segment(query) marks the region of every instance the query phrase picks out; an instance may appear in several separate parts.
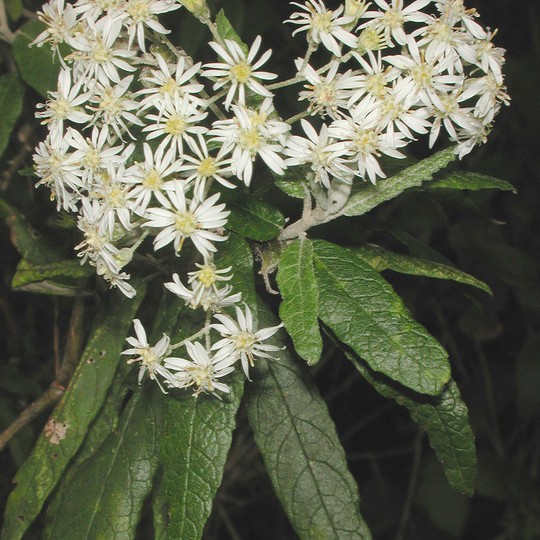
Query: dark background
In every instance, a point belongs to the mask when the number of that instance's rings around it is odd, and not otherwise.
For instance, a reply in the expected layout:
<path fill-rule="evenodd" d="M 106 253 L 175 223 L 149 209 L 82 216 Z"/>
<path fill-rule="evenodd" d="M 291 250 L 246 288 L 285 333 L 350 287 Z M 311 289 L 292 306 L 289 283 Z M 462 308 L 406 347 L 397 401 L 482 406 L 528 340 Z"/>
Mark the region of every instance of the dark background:
<path fill-rule="evenodd" d="M 352 470 L 359 483 L 363 513 L 376 539 L 503 539 L 532 540 L 540 538 L 540 278 L 540 108 L 537 103 L 540 90 L 540 6 L 536 0 L 479 0 L 467 3 L 480 11 L 482 24 L 499 29 L 495 44 L 507 49 L 507 86 L 513 102 L 498 116 L 490 141 L 466 158 L 464 167 L 510 181 L 518 192 L 414 192 L 380 208 L 370 217 L 348 221 L 346 242 L 374 241 L 388 248 L 407 251 L 392 235 L 376 232 L 377 228 L 405 233 L 437 251 L 460 268 L 486 281 L 495 292 L 492 297 L 463 285 L 385 273 L 416 317 L 445 345 L 450 354 L 454 373 L 469 409 L 479 454 L 479 471 L 476 494 L 471 500 L 450 489 L 427 441 L 403 409 L 376 394 L 329 344 L 325 358 L 313 371 L 335 421 Z M 66 326 L 71 300 L 11 292 L 10 284 L 19 256 L 10 242 L 8 230 L 2 222 L 0 232 L 0 429 L 47 388 L 54 376 L 54 364 Z M 245 420 L 241 418 L 223 484 L 205 533 L 208 540 L 296 539 L 272 491 Z M 272 66 L 281 72 L 303 53 L 302 40 L 290 38 L 290 28 L 280 24 L 292 12 L 288 2 L 226 0 L 220 4 L 246 42 L 262 32 L 265 45 L 273 48 Z M 0 194 L 31 216 L 37 229 L 51 227 L 54 213 L 45 193 L 33 190 L 33 180 L 4 169 L 0 174 Z M 0 456 L 0 499 L 2 507 L 10 490 L 13 474 L 28 453 L 46 418 L 44 414 L 17 436 Z M 173 34 L 189 51 L 204 57 L 208 38 L 200 24 L 184 16 Z M 13 150 L 26 142 L 33 145 L 42 134 L 28 131 L 36 96 L 27 96 L 27 110 L 12 144 Z M 139 538 L 151 538 L 150 520 L 142 520 Z M 277 105 L 295 114 L 295 98 Z M 32 165 L 28 158 L 22 166 Z"/>

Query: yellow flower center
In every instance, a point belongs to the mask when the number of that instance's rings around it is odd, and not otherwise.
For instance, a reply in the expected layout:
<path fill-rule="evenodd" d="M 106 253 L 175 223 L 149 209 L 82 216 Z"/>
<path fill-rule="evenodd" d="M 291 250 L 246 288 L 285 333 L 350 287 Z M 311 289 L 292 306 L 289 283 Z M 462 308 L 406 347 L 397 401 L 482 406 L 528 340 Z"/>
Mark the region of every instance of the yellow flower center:
<path fill-rule="evenodd" d="M 423 87 L 430 87 L 432 80 L 432 66 L 423 62 L 411 70 L 411 76 L 418 86 Z"/>
<path fill-rule="evenodd" d="M 117 114 L 122 111 L 122 100 L 117 97 L 113 92 L 112 88 L 105 88 L 102 93 L 101 98 L 99 104 L 99 108 L 109 114 L 113 115 Z"/>
<path fill-rule="evenodd" d="M 206 178 L 211 177 L 216 174 L 217 170 L 215 163 L 215 159 L 211 157 L 207 157 L 202 160 L 197 169 L 197 173 L 201 176 Z"/>
<path fill-rule="evenodd" d="M 128 2 L 126 10 L 129 15 L 136 22 L 140 22 L 145 21 L 150 18 L 151 15 L 149 3 L 147 0 L 132 0 Z"/>
<path fill-rule="evenodd" d="M 369 28 L 369 27 L 362 31 L 358 39 L 358 52 L 362 54 L 369 50 L 372 51 L 381 49 L 386 46 L 382 33 L 377 31 L 375 28 Z"/>
<path fill-rule="evenodd" d="M 107 197 L 109 205 L 114 208 L 122 208 L 125 204 L 125 194 L 123 189 L 117 186 L 113 186 L 108 190 Z"/>
<path fill-rule="evenodd" d="M 246 352 L 250 351 L 253 345 L 256 341 L 255 337 L 250 333 L 243 331 L 235 335 L 231 336 L 231 340 L 232 340 L 236 349 L 241 352 Z"/>
<path fill-rule="evenodd" d="M 258 151 L 262 143 L 261 136 L 255 127 L 251 129 L 244 129 L 240 130 L 239 137 L 239 142 L 242 148 L 248 151 L 253 154 Z"/>
<path fill-rule="evenodd" d="M 382 98 L 386 93 L 386 81 L 384 73 L 375 73 L 375 74 L 368 76 L 366 80 L 366 89 L 368 93 L 376 97 Z"/>
<path fill-rule="evenodd" d="M 196 230 L 200 228 L 200 225 L 195 216 L 191 212 L 187 211 L 188 212 L 178 212 L 176 216 L 175 222 L 175 226 L 178 231 L 184 236 L 189 236 L 193 234 Z"/>
<path fill-rule="evenodd" d="M 145 176 L 141 184 L 146 188 L 150 190 L 159 190 L 163 182 L 162 178 L 156 169 L 150 169 Z"/>
<path fill-rule="evenodd" d="M 392 29 L 402 27 L 404 20 L 402 15 L 398 8 L 387 10 L 384 16 L 385 25 Z"/>
<path fill-rule="evenodd" d="M 183 134 L 187 126 L 186 122 L 185 122 L 184 118 L 178 115 L 171 115 L 167 120 L 165 124 L 164 129 L 165 133 L 170 134 L 174 136 L 179 136 Z"/>
<path fill-rule="evenodd" d="M 198 281 L 207 288 L 211 287 L 215 283 L 217 279 L 216 274 L 213 268 L 209 266 L 204 266 L 200 271 L 197 277 Z"/>
<path fill-rule="evenodd" d="M 159 91 L 163 95 L 168 94 L 166 95 L 173 96 L 175 92 L 178 87 L 178 85 L 175 79 L 171 78 L 169 78 L 161 87 Z"/>
<path fill-rule="evenodd" d="M 312 18 L 312 24 L 313 28 L 323 32 L 327 32 L 331 29 L 332 23 L 332 11 L 326 11 L 323 13 L 314 12 Z"/>
<path fill-rule="evenodd" d="M 92 48 L 91 52 L 91 56 L 93 60 L 97 63 L 104 63 L 109 61 L 111 57 L 111 52 L 101 41 L 97 41 Z"/>
<path fill-rule="evenodd" d="M 55 117 L 59 119 L 66 119 L 72 108 L 68 101 L 63 99 L 59 99 L 61 100 L 55 101 L 50 103 L 50 108 L 54 114 Z"/>
<path fill-rule="evenodd" d="M 214 388 L 213 383 L 212 370 L 211 366 L 203 366 L 195 365 L 187 368 L 196 386 L 205 388 L 212 392 Z"/>
<path fill-rule="evenodd" d="M 143 349 L 139 349 L 140 358 L 142 363 L 148 366 L 153 366 L 158 362 L 159 358 L 151 347 L 147 347 Z"/>
<path fill-rule="evenodd" d="M 83 166 L 91 170 L 94 170 L 98 168 L 100 163 L 100 156 L 98 150 L 92 147 L 89 147 L 82 161 Z"/>
<path fill-rule="evenodd" d="M 378 144 L 377 133 L 373 130 L 361 130 L 357 132 L 357 133 L 353 141 L 357 150 L 362 153 L 372 153 L 377 150 Z"/>
<path fill-rule="evenodd" d="M 251 74 L 251 68 L 246 62 L 242 62 L 231 67 L 230 71 L 231 75 L 231 78 L 242 84 L 247 82 Z"/>

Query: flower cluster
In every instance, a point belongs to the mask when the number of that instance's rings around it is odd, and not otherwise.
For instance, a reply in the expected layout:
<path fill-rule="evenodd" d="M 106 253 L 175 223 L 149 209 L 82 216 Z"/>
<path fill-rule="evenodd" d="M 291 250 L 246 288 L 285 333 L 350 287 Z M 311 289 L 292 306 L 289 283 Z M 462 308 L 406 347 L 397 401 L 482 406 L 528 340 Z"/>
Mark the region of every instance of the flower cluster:
<path fill-rule="evenodd" d="M 249 47 L 218 32 L 204 1 L 183 3 L 210 28 L 216 40 L 209 43 L 217 61 L 199 64 L 167 39 L 168 32 L 158 17 L 182 7 L 173 0 L 76 0 L 74 4 L 51 0 L 38 15 L 47 27 L 33 42 L 38 46 L 49 44 L 62 65 L 57 86 L 36 114 L 49 131 L 33 155 L 39 185 L 48 186 L 59 211 L 76 213 L 82 238 L 76 249 L 82 263 L 93 264 L 98 275 L 130 297 L 136 294 L 125 268 L 149 236 L 155 252 L 184 256 L 186 243 L 193 245 L 181 267 L 190 266 L 186 286 L 177 272 L 164 287 L 194 309 L 201 308 L 220 322 L 204 324 L 205 345 L 190 339 L 184 344 L 190 359 L 169 357 L 173 347 L 166 336 L 151 348 L 141 323 L 135 322 L 136 338 L 130 338 L 132 361 L 141 362 L 141 376 L 146 373 L 165 387 L 195 387 L 195 394 L 228 388 L 217 380 L 230 372 L 238 360 L 247 374 L 255 356 L 267 357 L 276 347 L 262 344 L 278 327 L 255 331 L 248 306 L 243 312 L 238 306 L 242 298 L 227 284 L 232 268 L 216 269 L 215 254 L 225 237 L 229 212 L 221 199 L 222 190 L 251 185 L 256 167 L 267 166 L 276 176 L 295 166 L 310 170 L 306 179 L 314 191 L 345 194 L 354 179 L 374 181 L 385 176 L 380 157 L 403 158 L 406 145 L 424 134 L 433 147 L 443 127 L 461 157 L 486 138 L 495 115 L 508 100 L 502 74 L 503 50 L 492 45 L 494 33 L 478 25 L 476 11 L 464 8 L 461 0 L 372 0 L 348 0 L 336 10 L 328 10 L 320 0 L 306 0 L 287 22 L 297 26 L 293 34 L 305 32 L 308 48 L 305 56 L 296 60 L 297 77 L 289 81 L 271 83 L 278 76 L 265 68 L 272 51 L 263 49 L 260 35 Z M 277 111 L 273 90 L 303 83 L 299 98 L 305 109 L 285 122 Z M 317 67 L 311 59 L 328 55 L 327 62 Z M 222 339 L 213 344 L 210 333 L 219 332 Z M 66 44 L 71 51 L 62 57 L 59 47 Z M 235 307 L 236 319 L 225 312 Z"/>

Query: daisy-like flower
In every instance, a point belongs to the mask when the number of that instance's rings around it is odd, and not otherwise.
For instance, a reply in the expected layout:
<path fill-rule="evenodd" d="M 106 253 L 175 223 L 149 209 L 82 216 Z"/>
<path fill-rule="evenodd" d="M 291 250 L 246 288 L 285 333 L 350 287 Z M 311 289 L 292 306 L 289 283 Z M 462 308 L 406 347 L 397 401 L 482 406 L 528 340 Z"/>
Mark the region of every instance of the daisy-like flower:
<path fill-rule="evenodd" d="M 233 189 L 237 186 L 224 178 L 232 175 L 232 159 L 227 157 L 229 153 L 229 149 L 222 146 L 215 157 L 210 155 L 207 146 L 206 142 L 202 135 L 198 135 L 198 144 L 192 139 L 188 141 L 188 146 L 195 155 L 184 154 L 184 161 L 178 170 L 184 173 L 186 184 L 194 183 L 194 195 L 201 200 L 203 199 L 208 182 L 215 180 L 225 187 Z"/>
<path fill-rule="evenodd" d="M 307 38 L 308 42 L 313 48 L 317 48 L 320 43 L 336 56 L 341 57 L 341 47 L 340 42 L 354 49 L 357 45 L 357 38 L 346 29 L 355 19 L 354 14 L 343 16 L 344 8 L 343 4 L 334 11 L 327 9 L 321 0 L 307 0 L 305 5 L 294 2 L 290 3 L 300 8 L 303 12 L 294 12 L 286 22 L 298 25 L 300 26 L 293 32 L 293 36 L 302 31 L 307 31 Z"/>
<path fill-rule="evenodd" d="M 79 16 L 84 14 L 87 18 L 96 21 L 104 15 L 121 11 L 121 7 L 125 0 L 77 0 L 74 5 L 74 10 Z"/>
<path fill-rule="evenodd" d="M 346 163 L 348 159 L 346 156 L 348 149 L 346 144 L 338 144 L 329 137 L 327 124 L 323 124 L 318 134 L 310 123 L 303 119 L 301 123 L 307 138 L 294 135 L 289 137 L 284 153 L 288 157 L 285 161 L 288 167 L 305 164 L 309 164 L 314 175 L 314 181 L 320 183 L 329 190 L 332 178 L 336 178 L 347 183 L 351 183 L 354 173 Z"/>
<path fill-rule="evenodd" d="M 38 105 L 38 108 L 44 108 L 43 112 L 36 113 L 36 117 L 46 119 L 41 123 L 48 124 L 50 132 L 56 131 L 60 134 L 63 134 L 65 120 L 70 121 L 75 123 L 82 124 L 89 122 L 92 116 L 84 112 L 81 106 L 87 102 L 90 96 L 90 92 L 85 92 L 81 93 L 81 82 L 79 81 L 72 85 L 71 70 L 67 69 L 62 69 L 58 78 L 58 86 L 56 92 L 49 92 L 49 100 L 44 104 Z"/>
<path fill-rule="evenodd" d="M 416 0 L 406 7 L 404 7 L 404 0 L 391 0 L 391 5 L 385 0 L 373 0 L 382 11 L 366 11 L 362 17 L 369 20 L 358 28 L 362 29 L 371 26 L 377 30 L 383 31 L 388 45 L 392 46 L 394 42 L 400 45 L 404 45 L 407 39 L 407 35 L 404 29 L 404 24 L 408 22 L 425 23 L 429 22 L 430 15 L 419 11 L 432 2 L 432 0 Z"/>
<path fill-rule="evenodd" d="M 184 286 L 180 280 L 178 274 L 173 274 L 173 282 L 165 283 L 165 287 L 180 298 L 184 299 L 189 306 L 193 309 L 202 306 L 205 311 L 212 308 L 212 311 L 219 311 L 221 307 L 225 307 L 233 304 L 241 300 L 241 293 L 228 296 L 232 290 L 232 286 L 226 285 L 219 290 L 217 286 L 217 282 L 230 280 L 232 276 L 226 274 L 231 271 L 232 267 L 218 270 L 212 263 L 206 263 L 202 265 L 198 264 L 199 270 L 188 273 L 188 283 L 191 287 L 191 290 Z"/>
<path fill-rule="evenodd" d="M 138 107 L 138 103 L 132 98 L 129 88 L 134 76 L 128 76 L 117 84 L 112 86 L 108 84 L 104 85 L 97 85 L 95 89 L 95 93 L 91 101 L 93 105 L 87 108 L 95 113 L 92 122 L 93 123 L 100 126 L 107 126 L 109 133 L 114 132 L 119 139 L 123 139 L 123 135 L 127 133 L 133 138 L 129 130 L 128 124 L 138 125 L 140 126 L 144 124 L 134 113 Z"/>
<path fill-rule="evenodd" d="M 148 133 L 145 139 L 150 140 L 160 137 L 163 137 L 161 144 L 171 147 L 177 151 L 180 156 L 183 154 L 183 142 L 192 139 L 192 135 L 205 133 L 208 129 L 197 124 L 206 118 L 208 112 L 199 112 L 194 106 L 187 95 L 181 98 L 177 95 L 172 99 L 167 95 L 165 95 L 163 108 L 158 115 L 154 114 L 148 114 L 145 119 L 153 122 L 142 129 Z"/>
<path fill-rule="evenodd" d="M 130 72 L 135 71 L 135 67 L 131 66 L 128 62 L 136 53 L 127 49 L 123 49 L 116 43 L 122 29 L 122 19 L 108 15 L 95 22 L 90 19 L 86 21 L 89 31 L 69 39 L 69 44 L 75 50 L 68 58 L 72 58 L 74 72 L 81 75 L 84 87 L 93 88 L 98 81 L 103 85 L 108 85 L 110 81 L 120 83 L 119 70 Z"/>
<path fill-rule="evenodd" d="M 274 80 L 278 75 L 264 71 L 257 71 L 261 66 L 267 62 L 271 55 L 272 51 L 268 50 L 264 52 L 260 59 L 254 62 L 262 41 L 261 36 L 257 36 L 247 54 L 243 51 L 239 44 L 232 40 L 224 39 L 224 47 L 215 42 L 208 43 L 225 62 L 205 64 L 203 76 L 216 80 L 213 86 L 214 91 L 230 85 L 225 101 L 225 108 L 228 110 L 234 98 L 238 94 L 237 101 L 245 105 L 245 92 L 246 87 L 256 94 L 267 97 L 273 96 L 271 92 L 258 81 Z"/>
<path fill-rule="evenodd" d="M 31 44 L 32 45 L 41 46 L 45 43 L 49 43 L 55 52 L 58 53 L 58 45 L 67 41 L 71 37 L 77 22 L 77 16 L 72 5 L 68 3 L 67 6 L 64 0 L 50 0 L 50 2 L 43 5 L 42 10 L 37 12 L 38 17 L 47 27 L 44 31 L 39 34 Z"/>
<path fill-rule="evenodd" d="M 225 210 L 225 204 L 216 204 L 219 198 L 218 192 L 202 202 L 195 198 L 189 201 L 189 206 L 182 186 L 177 183 L 173 188 L 166 191 L 168 198 L 163 208 L 151 208 L 147 210 L 146 216 L 148 220 L 143 226 L 162 229 L 154 240 L 154 249 L 157 250 L 172 242 L 175 250 L 178 255 L 186 238 L 191 239 L 198 251 L 207 259 L 216 249 L 213 242 L 226 240 L 226 237 L 218 234 L 211 230 L 223 227 L 226 223 L 230 212 Z"/>
<path fill-rule="evenodd" d="M 228 150 L 232 149 L 232 172 L 242 180 L 249 187 L 253 173 L 253 163 L 259 154 L 268 167 L 279 175 L 284 173 L 286 165 L 280 154 L 284 148 L 280 141 L 285 131 L 289 129 L 288 125 L 282 122 L 269 119 L 266 114 L 254 114 L 253 110 L 241 105 L 233 105 L 232 109 L 235 114 L 235 119 L 222 120 L 214 122 L 213 127 L 209 134 L 213 136 L 212 141 L 218 141 Z"/>
<path fill-rule="evenodd" d="M 191 82 L 200 71 L 201 62 L 189 67 L 184 56 L 179 57 L 176 66 L 172 67 L 168 65 L 163 56 L 156 54 L 155 56 L 159 69 L 150 71 L 150 75 L 141 77 L 141 81 L 144 87 L 135 94 L 138 96 L 145 96 L 140 103 L 139 111 L 143 111 L 151 107 L 162 110 L 164 103 L 164 96 L 167 95 L 174 101 L 175 96 L 181 97 L 188 96 L 195 107 L 201 107 L 205 104 L 204 100 L 197 97 L 196 94 L 200 93 L 204 87 L 202 84 Z"/>
<path fill-rule="evenodd" d="M 78 131 L 72 128 L 68 128 L 65 138 L 70 147 L 75 150 L 72 156 L 73 160 L 79 167 L 75 174 L 79 176 L 88 190 L 92 183 L 97 172 L 106 170 L 110 164 L 119 164 L 126 161 L 133 151 L 133 145 L 128 145 L 108 146 L 108 139 L 109 133 L 106 125 L 101 128 L 94 126 L 91 133 L 90 137 L 85 137 Z"/>
<path fill-rule="evenodd" d="M 149 144 L 143 143 L 144 161 L 140 163 L 136 163 L 126 170 L 124 181 L 127 185 L 132 185 L 131 194 L 133 198 L 133 211 L 139 215 L 143 216 L 153 196 L 163 205 L 167 205 L 167 198 L 163 191 L 165 182 L 170 179 L 171 176 L 180 171 L 181 167 L 181 161 L 175 158 L 175 148 L 170 148 L 165 152 L 166 148 L 163 144 L 158 147 L 154 154 Z"/>
<path fill-rule="evenodd" d="M 309 111 L 313 114 L 320 113 L 318 114 L 327 115 L 334 119 L 338 117 L 340 108 L 345 108 L 352 89 L 357 87 L 358 73 L 350 70 L 343 74 L 337 73 L 340 66 L 339 62 L 333 62 L 325 76 L 323 78 L 309 63 L 303 68 L 302 75 L 309 84 L 304 85 L 305 90 L 299 93 L 299 100 L 309 100 Z M 298 58 L 295 62 L 297 69 L 301 67 L 303 60 Z"/>
<path fill-rule="evenodd" d="M 144 376 L 148 372 L 149 378 L 157 382 L 164 393 L 165 391 L 156 376 L 159 375 L 167 380 L 172 376 L 162 364 L 164 358 L 168 351 L 170 343 L 170 338 L 165 334 L 154 346 L 150 346 L 148 342 L 145 330 L 139 319 L 133 321 L 136 337 L 128 337 L 126 340 L 131 347 L 121 352 L 121 354 L 135 356 L 127 361 L 128 364 L 139 362 L 140 364 L 138 379 L 140 385 Z"/>
<path fill-rule="evenodd" d="M 123 18 L 123 23 L 128 32 L 128 46 L 131 47 L 136 35 L 139 48 L 146 53 L 145 42 L 145 26 L 159 34 L 166 34 L 171 33 L 157 20 L 156 15 L 172 11 L 178 9 L 180 5 L 170 0 L 127 0 L 124 6 L 126 17 Z"/>
<path fill-rule="evenodd" d="M 170 357 L 165 359 L 165 367 L 171 372 L 173 372 L 166 382 L 170 387 L 184 388 L 195 387 L 193 397 L 197 397 L 202 393 L 209 393 L 221 399 L 217 391 L 225 393 L 230 393 L 230 387 L 218 380 L 234 371 L 234 359 L 225 354 L 221 353 L 213 355 L 209 354 L 201 344 L 197 342 L 187 342 L 185 346 L 191 360 L 180 358 Z"/>
<path fill-rule="evenodd" d="M 272 359 L 274 357 L 270 354 L 284 349 L 273 345 L 261 343 L 276 333 L 283 325 L 283 322 L 276 326 L 262 329 L 255 331 L 253 327 L 254 325 L 251 311 L 249 306 L 245 305 L 245 313 L 236 305 L 236 320 L 224 314 L 216 314 L 213 316 L 221 322 L 210 325 L 212 328 L 221 333 L 223 339 L 217 342 L 212 346 L 212 350 L 217 350 L 222 354 L 226 354 L 235 360 L 240 359 L 245 375 L 249 380 L 249 366 L 254 367 L 254 363 L 255 357 L 266 358 Z"/>

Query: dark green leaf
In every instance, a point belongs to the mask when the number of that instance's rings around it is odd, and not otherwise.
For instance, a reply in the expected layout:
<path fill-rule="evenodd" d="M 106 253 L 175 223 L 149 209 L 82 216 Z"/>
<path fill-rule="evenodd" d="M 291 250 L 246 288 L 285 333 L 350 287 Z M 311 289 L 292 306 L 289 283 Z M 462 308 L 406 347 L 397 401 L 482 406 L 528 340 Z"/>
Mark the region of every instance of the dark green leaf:
<path fill-rule="evenodd" d="M 318 319 L 318 290 L 313 267 L 313 248 L 309 239 L 303 238 L 294 241 L 282 251 L 277 278 L 277 282 L 283 299 L 280 308 L 280 317 L 284 324 L 287 331 L 293 340 L 297 353 L 311 365 L 317 364 L 322 352 L 322 340 L 320 334 Z"/>
<path fill-rule="evenodd" d="M 74 285 L 65 284 L 49 280 L 44 280 L 42 281 L 18 287 L 16 291 L 27 292 L 37 294 L 45 294 L 55 296 L 77 297 L 78 296 L 91 296 L 95 293 L 87 289 Z"/>
<path fill-rule="evenodd" d="M 13 73 L 0 77 L 0 117 L 2 120 L 0 123 L 0 158 L 7 147 L 13 129 L 22 111 L 22 105 L 24 90 L 17 75 Z"/>
<path fill-rule="evenodd" d="M 225 195 L 223 199 L 231 213 L 228 219 L 227 228 L 247 238 L 263 242 L 271 240 L 277 237 L 280 233 L 285 223 L 284 217 L 282 213 L 267 202 L 249 195 L 240 193 L 236 191 Z"/>
<path fill-rule="evenodd" d="M 43 96 L 46 97 L 48 91 L 56 90 L 58 75 L 60 71 L 60 63 L 58 59 L 53 59 L 53 54 L 48 44 L 46 44 L 41 47 L 29 46 L 38 35 L 47 28 L 45 24 L 37 20 L 32 20 L 20 28 L 17 33 L 12 45 L 13 54 L 17 63 L 22 79 Z"/>
<path fill-rule="evenodd" d="M 2 540 L 20 539 L 24 533 L 41 510 L 44 503 L 62 475 L 67 465 L 79 448 L 89 427 L 102 405 L 117 368 L 126 335 L 135 313 L 144 295 L 144 288 L 141 283 L 133 282 L 138 294 L 134 299 L 128 299 L 117 291 L 112 294 L 103 313 L 98 314 L 99 323 L 90 338 L 82 355 L 80 362 L 62 399 L 53 412 L 32 453 L 18 472 L 14 480 L 16 485 L 9 498 L 6 509 Z"/>
<path fill-rule="evenodd" d="M 301 166 L 299 167 L 291 167 L 286 170 L 284 176 L 275 176 L 275 185 L 278 187 L 288 195 L 295 198 L 302 199 L 306 198 L 306 179 L 307 175 L 311 170 L 309 167 Z"/>
<path fill-rule="evenodd" d="M 360 257 L 376 270 L 380 272 L 387 269 L 401 273 L 412 275 L 429 277 L 438 279 L 451 280 L 476 287 L 492 295 L 489 285 L 454 267 L 444 264 L 406 255 L 395 253 L 374 245 L 365 245 L 363 246 L 350 249 L 354 254 Z"/>
<path fill-rule="evenodd" d="M 99 538 L 133 538 L 143 504 L 152 486 L 152 480 L 158 465 L 158 450 L 161 437 L 161 428 L 164 406 L 169 397 L 164 397 L 156 385 L 148 382 L 143 390 L 137 390 L 122 415 L 118 430 L 108 437 L 95 454 L 79 466 L 66 486 L 53 521 L 47 529 L 45 537 L 50 539 L 69 538 L 92 540 Z"/>
<path fill-rule="evenodd" d="M 375 374 L 362 362 L 349 351 L 345 351 L 347 356 L 361 374 L 379 393 L 385 397 L 393 399 L 399 404 L 407 408 L 413 420 L 423 427 L 429 439 L 430 444 L 444 468 L 448 480 L 450 485 L 461 492 L 472 495 L 475 481 L 477 462 L 474 437 L 468 418 L 468 410 L 460 395 L 459 389 L 453 380 L 449 382 L 441 395 L 434 399 L 426 399 L 421 396 L 412 396 L 401 391 Z"/>
<path fill-rule="evenodd" d="M 436 172 L 444 168 L 452 161 L 456 158 L 453 148 L 448 148 L 437 153 L 407 168 L 395 175 L 387 179 L 379 180 L 375 186 L 368 183 L 350 198 L 345 207 L 344 215 L 353 216 L 363 215 L 385 201 L 391 200 L 407 189 L 420 186 L 424 182 L 430 180 Z"/>
<path fill-rule="evenodd" d="M 19 263 L 15 274 L 12 281 L 13 288 L 22 287 L 29 284 L 36 283 L 49 279 L 56 278 L 70 278 L 75 280 L 90 277 L 95 273 L 95 269 L 87 265 L 81 265 L 80 260 L 67 260 L 41 265 L 31 263 L 23 258 Z"/>
<path fill-rule="evenodd" d="M 371 537 L 369 531 L 360 514 L 358 488 L 348 469 L 344 452 L 325 404 L 306 369 L 294 359 L 289 351 L 285 350 L 279 353 L 280 359 L 258 361 L 254 371 L 253 380 L 246 388 L 248 418 L 274 488 L 293 526 L 301 539 L 360 539 L 365 540 Z M 259 318 L 263 327 L 277 324 L 276 319 L 266 306 L 260 302 Z M 268 342 L 280 346 L 285 343 L 285 334 L 281 330 Z"/>
<path fill-rule="evenodd" d="M 348 250 L 324 241 L 314 241 L 315 273 L 319 287 L 319 307 L 321 320 L 329 327 L 339 340 L 349 346 L 375 370 L 417 392 L 432 395 L 440 394 L 450 377 L 450 369 L 446 351 L 425 329 L 413 319 L 400 298 L 378 272 Z"/>
<path fill-rule="evenodd" d="M 223 39 L 226 39 L 234 41 L 239 44 L 242 49 L 247 55 L 248 49 L 247 45 L 243 43 L 241 39 L 225 15 L 224 10 L 222 9 L 216 14 L 216 25 L 219 36 Z"/>
<path fill-rule="evenodd" d="M 22 0 L 5 0 L 5 4 L 6 10 L 11 20 L 15 22 L 20 18 L 23 13 L 24 6 L 23 5 Z"/>
<path fill-rule="evenodd" d="M 38 265 L 51 263 L 62 258 L 61 254 L 56 246 L 37 232 L 26 220 L 24 216 L 14 207 L 2 199 L 0 199 L 0 218 L 4 219 L 10 230 L 11 241 L 23 258 L 29 262 Z"/>
<path fill-rule="evenodd" d="M 509 182 L 489 176 L 474 172 L 458 170 L 454 170 L 445 174 L 425 186 L 429 189 L 441 188 L 448 189 L 478 190 L 487 189 L 496 189 L 516 192 L 516 189 Z"/>

